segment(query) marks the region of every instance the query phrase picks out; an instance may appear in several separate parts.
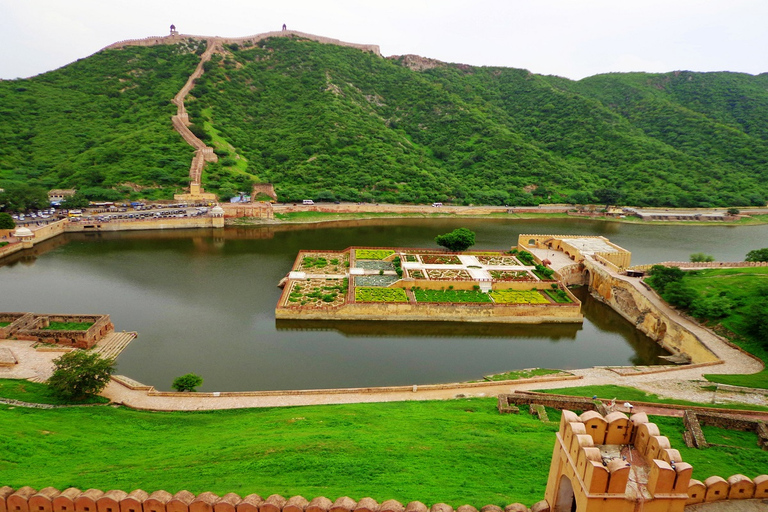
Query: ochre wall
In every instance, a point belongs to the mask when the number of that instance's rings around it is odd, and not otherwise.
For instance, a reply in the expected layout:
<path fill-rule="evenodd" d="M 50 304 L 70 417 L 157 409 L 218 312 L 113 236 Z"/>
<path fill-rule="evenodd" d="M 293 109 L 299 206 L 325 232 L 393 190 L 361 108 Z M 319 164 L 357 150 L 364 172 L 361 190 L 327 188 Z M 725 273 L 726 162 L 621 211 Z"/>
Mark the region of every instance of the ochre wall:
<path fill-rule="evenodd" d="M 634 324 L 641 331 L 656 341 L 662 346 L 674 354 L 685 354 L 689 356 L 692 363 L 704 363 L 715 362 L 719 360 L 694 334 L 684 327 L 673 321 L 664 314 L 647 298 L 627 282 L 610 274 L 598 264 L 587 259 L 584 263 L 586 269 L 590 274 L 589 281 L 590 289 L 622 316 Z"/>
<path fill-rule="evenodd" d="M 310 319 L 341 320 L 345 319 L 366 320 L 452 321 L 479 322 L 485 321 L 513 323 L 560 323 L 583 322 L 583 317 L 580 312 L 580 304 L 550 305 L 507 305 L 503 306 L 463 304 L 455 305 L 392 303 L 357 303 L 336 307 L 321 308 L 277 307 L 276 312 L 276 319 Z"/>

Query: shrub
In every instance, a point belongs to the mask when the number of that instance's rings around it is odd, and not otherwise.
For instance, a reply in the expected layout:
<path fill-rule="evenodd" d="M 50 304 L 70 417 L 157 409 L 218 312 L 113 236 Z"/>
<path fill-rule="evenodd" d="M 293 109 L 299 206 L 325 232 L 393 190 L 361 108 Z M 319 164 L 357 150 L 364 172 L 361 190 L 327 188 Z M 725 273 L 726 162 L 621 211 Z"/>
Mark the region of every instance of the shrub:
<path fill-rule="evenodd" d="M 690 261 L 693 262 L 710 262 L 715 261 L 714 257 L 711 255 L 706 254 L 702 253 L 694 253 L 690 255 Z"/>
<path fill-rule="evenodd" d="M 764 248 L 760 249 L 753 250 L 748 252 L 745 258 L 745 261 L 752 262 L 768 262 L 768 248 Z"/>
<path fill-rule="evenodd" d="M 189 373 L 178 377 L 174 379 L 172 386 L 176 391 L 183 392 L 196 392 L 196 388 L 203 384 L 203 377 L 193 373 Z"/>

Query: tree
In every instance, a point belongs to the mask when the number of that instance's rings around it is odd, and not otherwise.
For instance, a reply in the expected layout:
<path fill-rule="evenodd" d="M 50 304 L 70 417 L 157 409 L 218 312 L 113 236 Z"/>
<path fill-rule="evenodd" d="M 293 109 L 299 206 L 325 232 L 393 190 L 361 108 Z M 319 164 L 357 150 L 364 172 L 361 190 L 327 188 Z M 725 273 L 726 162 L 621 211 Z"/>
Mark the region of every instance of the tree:
<path fill-rule="evenodd" d="M 173 380 L 172 386 L 176 391 L 183 392 L 188 391 L 195 392 L 197 387 L 203 384 L 203 377 L 193 373 L 189 373 L 178 377 Z"/>
<path fill-rule="evenodd" d="M 81 400 L 97 394 L 106 386 L 115 370 L 114 365 L 114 359 L 107 359 L 100 357 L 98 353 L 79 350 L 75 350 L 65 354 L 54 360 L 54 372 L 47 382 L 50 389 L 57 395 L 65 399 Z"/>
<path fill-rule="evenodd" d="M 661 295 L 663 296 L 664 292 L 669 284 L 683 280 L 684 272 L 678 267 L 666 267 L 662 265 L 653 265 L 649 273 L 649 277 L 646 281 Z"/>
<path fill-rule="evenodd" d="M 11 215 L 7 213 L 2 212 L 0 215 L 0 229 L 12 229 L 16 226 L 14 221 Z"/>
<path fill-rule="evenodd" d="M 74 195 L 64 200 L 63 208 L 72 209 L 76 209 L 87 208 L 90 203 L 89 199 L 83 194 L 80 192 L 76 192 Z"/>
<path fill-rule="evenodd" d="M 729 208 L 728 207 L 727 213 L 730 215 L 738 215 L 740 212 L 741 211 L 737 208 L 733 207 Z"/>
<path fill-rule="evenodd" d="M 602 188 L 594 191 L 594 195 L 600 203 L 605 203 L 607 208 L 608 206 L 617 204 L 620 199 L 621 199 L 623 194 L 619 190 L 610 188 Z"/>
<path fill-rule="evenodd" d="M 768 262 L 768 248 L 764 248 L 760 249 L 753 250 L 748 252 L 745 258 L 745 261 L 750 262 Z"/>
<path fill-rule="evenodd" d="M 458 228 L 451 232 L 436 237 L 435 242 L 439 245 L 455 252 L 463 251 L 475 244 L 475 233 L 467 228 Z"/>
<path fill-rule="evenodd" d="M 46 190 L 41 187 L 16 183 L 5 186 L 4 192 L 0 193 L 0 210 L 21 212 L 33 209 L 41 209 L 49 206 L 48 196 Z"/>
<path fill-rule="evenodd" d="M 690 255 L 690 261 L 693 262 L 710 262 L 714 261 L 714 257 L 711 255 L 706 254 L 702 253 L 694 253 Z"/>

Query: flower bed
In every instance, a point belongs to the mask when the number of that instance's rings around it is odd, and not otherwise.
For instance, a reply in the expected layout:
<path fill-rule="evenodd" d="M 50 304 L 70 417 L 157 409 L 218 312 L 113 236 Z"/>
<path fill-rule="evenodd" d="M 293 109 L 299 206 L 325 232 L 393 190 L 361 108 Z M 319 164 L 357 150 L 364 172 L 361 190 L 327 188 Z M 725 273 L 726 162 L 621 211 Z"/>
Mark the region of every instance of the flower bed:
<path fill-rule="evenodd" d="M 429 290 L 415 289 L 414 294 L 417 302 L 452 303 L 491 303 L 492 301 L 488 294 L 484 292 L 472 290 Z"/>
<path fill-rule="evenodd" d="M 356 259 L 380 260 L 384 259 L 393 254 L 395 254 L 393 250 L 364 249 L 363 249 L 355 249 L 355 253 Z"/>
<path fill-rule="evenodd" d="M 355 302 L 376 302 L 399 303 L 409 302 L 405 290 L 398 288 L 361 287 L 355 287 Z"/>
<path fill-rule="evenodd" d="M 457 265 L 462 264 L 458 257 L 454 255 L 449 255 L 429 254 L 427 255 L 419 255 L 419 256 L 423 264 L 436 264 Z"/>
<path fill-rule="evenodd" d="M 494 302 L 498 304 L 547 304 L 551 303 L 537 290 L 497 290 L 489 293 Z"/>
<path fill-rule="evenodd" d="M 411 254 L 405 254 L 403 257 L 404 261 L 407 262 L 417 262 L 419 261 L 417 255 Z"/>
<path fill-rule="evenodd" d="M 521 264 L 517 259 L 511 256 L 477 256 L 478 261 L 486 265 L 499 265 L 520 266 Z"/>
<path fill-rule="evenodd" d="M 407 271 L 409 277 L 416 279 L 425 279 L 425 276 L 422 270 L 414 269 L 415 270 L 407 269 L 406 268 L 406 273 Z"/>
<path fill-rule="evenodd" d="M 443 270 L 439 269 L 426 269 L 425 271 L 430 279 L 439 280 L 467 280 L 472 279 L 470 275 L 466 270 L 460 269 L 447 269 Z"/>
<path fill-rule="evenodd" d="M 379 260 L 356 260 L 355 265 L 356 268 L 360 268 L 368 270 L 386 270 L 393 271 L 396 269 L 392 263 Z"/>
<path fill-rule="evenodd" d="M 557 289 L 545 290 L 546 294 L 556 303 L 571 303 L 573 302 L 565 291 L 558 288 Z"/>
<path fill-rule="evenodd" d="M 497 270 L 489 270 L 488 272 L 494 280 L 506 281 L 521 280 L 530 280 L 535 278 L 526 271 L 519 271 Z"/>
<path fill-rule="evenodd" d="M 364 275 L 364 276 L 355 276 L 355 286 L 362 287 L 386 287 L 400 280 L 396 275 Z"/>
<path fill-rule="evenodd" d="M 316 278 L 293 282 L 291 287 L 286 304 L 287 307 L 325 307 L 342 305 L 346 300 L 346 294 L 348 286 L 348 279 L 332 279 L 334 278 L 322 279 Z"/>
<path fill-rule="evenodd" d="M 348 254 L 344 253 L 305 253 L 299 265 L 298 270 L 316 274 L 333 273 L 344 273 L 349 264 Z"/>

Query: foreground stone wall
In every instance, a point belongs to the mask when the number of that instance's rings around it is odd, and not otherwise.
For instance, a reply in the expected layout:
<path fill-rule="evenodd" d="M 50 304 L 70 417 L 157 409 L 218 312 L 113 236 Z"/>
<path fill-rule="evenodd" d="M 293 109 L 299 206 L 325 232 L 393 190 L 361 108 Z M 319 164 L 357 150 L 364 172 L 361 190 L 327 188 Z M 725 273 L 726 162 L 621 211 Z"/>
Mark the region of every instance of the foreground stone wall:
<path fill-rule="evenodd" d="M 309 500 L 301 496 L 294 496 L 287 499 L 280 495 L 274 494 L 264 498 L 257 494 L 252 494 L 242 497 L 232 492 L 221 496 L 206 491 L 197 496 L 183 489 L 175 494 L 160 490 L 149 493 L 139 488 L 129 493 L 122 490 L 111 490 L 106 492 L 96 489 L 81 490 L 76 488 L 69 488 L 63 491 L 49 486 L 38 491 L 27 486 L 16 489 L 6 486 L 0 488 L 0 512 L 454 512 L 453 506 L 438 502 L 430 507 L 419 501 L 412 501 L 405 505 L 395 500 L 387 500 L 380 504 L 374 499 L 367 497 L 357 501 L 349 497 L 340 497 L 334 501 L 322 496 Z M 503 508 L 495 505 L 486 505 L 479 510 L 472 505 L 461 505 L 455 512 L 530 512 L 529 507 L 515 502 Z"/>
<path fill-rule="evenodd" d="M 107 222 L 84 222 L 84 221 L 66 224 L 65 232 L 113 231 L 150 230 L 180 229 L 201 228 L 224 228 L 224 219 L 220 217 L 185 217 L 183 218 L 167 218 L 136 220 L 128 220 L 124 221 L 114 220 Z"/>

